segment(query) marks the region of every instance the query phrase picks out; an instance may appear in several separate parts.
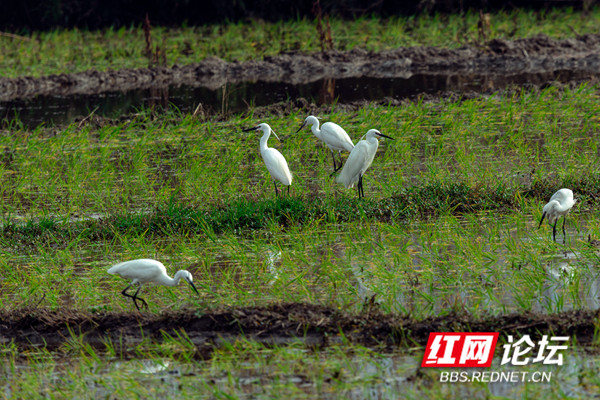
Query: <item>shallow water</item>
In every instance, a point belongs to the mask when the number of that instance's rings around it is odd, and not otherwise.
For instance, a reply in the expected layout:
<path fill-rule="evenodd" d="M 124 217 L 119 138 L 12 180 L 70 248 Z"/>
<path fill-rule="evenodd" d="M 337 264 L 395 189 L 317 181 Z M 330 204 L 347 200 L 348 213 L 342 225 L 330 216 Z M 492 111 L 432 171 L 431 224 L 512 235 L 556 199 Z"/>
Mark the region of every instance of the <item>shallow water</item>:
<path fill-rule="evenodd" d="M 193 112 L 200 103 L 204 112 L 215 113 L 240 112 L 248 110 L 252 106 L 264 106 L 280 102 L 305 98 L 318 104 L 345 103 L 365 100 L 371 101 L 408 98 L 422 94 L 454 93 L 461 94 L 473 92 L 485 93 L 506 88 L 515 85 L 531 85 L 542 86 L 551 82 L 564 82 L 585 80 L 600 76 L 581 71 L 557 70 L 543 73 L 521 73 L 510 75 L 452 74 L 415 74 L 402 78 L 362 78 L 328 79 L 298 85 L 263 81 L 228 84 L 215 90 L 204 87 L 174 86 L 124 92 L 109 92 L 95 95 L 59 96 L 42 96 L 33 99 L 0 102 L 0 118 L 10 122 L 18 117 L 24 125 L 32 127 L 42 124 L 64 124 L 72 122 L 75 118 L 89 115 L 93 110 L 96 115 L 114 117 L 132 113 L 143 107 L 173 105 L 185 113 Z"/>
<path fill-rule="evenodd" d="M 291 348 L 287 350 L 288 358 L 274 358 L 273 363 L 251 359 L 234 360 L 224 370 L 225 364 L 212 364 L 210 360 L 189 362 L 168 358 L 119 360 L 96 357 L 94 362 L 77 357 L 57 361 L 50 370 L 39 372 L 40 364 L 18 361 L 11 366 L 6 361 L 0 366 L 4 377 L 0 382 L 0 390 L 8 399 L 20 383 L 18 376 L 32 374 L 45 387 L 73 393 L 87 393 L 86 398 L 105 398 L 120 392 L 151 394 L 153 398 L 185 398 L 193 393 L 224 393 L 263 398 L 268 398 L 274 394 L 298 390 L 305 395 L 312 395 L 320 398 L 381 399 L 417 396 L 425 390 L 437 397 L 454 398 L 479 397 L 483 395 L 515 398 L 527 393 L 545 398 L 568 397 L 588 397 L 597 393 L 597 374 L 600 364 L 597 355 L 570 346 L 563 354 L 563 366 L 550 366 L 531 364 L 524 366 L 500 365 L 501 346 L 497 347 L 492 368 L 421 368 L 422 350 L 403 351 L 402 353 L 382 354 L 371 352 L 361 355 L 347 355 L 338 360 L 338 377 L 332 377 L 339 354 Z M 484 372 L 540 374 L 544 372 L 545 382 L 536 382 L 529 380 L 514 382 L 499 381 L 480 383 L 440 382 L 442 372 Z M 308 375 L 306 369 L 314 362 L 315 373 Z M 263 356 L 273 357 L 268 350 L 263 350 Z M 278 350 L 279 357 L 284 350 Z"/>

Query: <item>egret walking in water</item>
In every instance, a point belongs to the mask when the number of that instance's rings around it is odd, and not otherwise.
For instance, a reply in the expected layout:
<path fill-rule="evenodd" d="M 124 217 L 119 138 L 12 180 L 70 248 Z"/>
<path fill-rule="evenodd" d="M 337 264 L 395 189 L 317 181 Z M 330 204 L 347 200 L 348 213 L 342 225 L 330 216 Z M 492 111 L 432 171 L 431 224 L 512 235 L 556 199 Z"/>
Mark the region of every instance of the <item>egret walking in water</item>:
<path fill-rule="evenodd" d="M 254 127 L 242 130 L 246 132 L 258 130 L 263 131 L 263 135 L 260 140 L 260 152 L 266 166 L 274 181 L 276 196 L 278 195 L 278 190 L 276 181 L 278 181 L 282 184 L 288 186 L 288 195 L 289 193 L 289 188 L 292 182 L 292 176 L 290 172 L 285 158 L 277 149 L 267 147 L 267 142 L 271 133 L 272 133 L 280 140 L 278 136 L 272 130 L 269 125 L 265 123 L 262 123 Z"/>
<path fill-rule="evenodd" d="M 359 198 L 364 197 L 364 192 L 362 180 L 364 173 L 370 166 L 376 153 L 379 143 L 377 137 L 378 136 L 394 140 L 392 138 L 382 134 L 377 129 L 371 129 L 365 134 L 365 139 L 359 141 L 350 154 L 340 174 L 335 181 L 342 184 L 347 188 L 351 188 L 357 183 Z"/>
<path fill-rule="evenodd" d="M 342 166 L 341 151 L 351 152 L 354 148 L 354 144 L 344 129 L 332 122 L 325 122 L 319 130 L 319 120 L 313 115 L 307 117 L 296 133 L 303 129 L 307 125 L 311 125 L 311 130 L 315 136 L 326 144 L 331 151 L 333 162 L 334 170 L 331 175 L 339 170 Z M 336 163 L 335 155 L 334 151 L 337 151 L 340 159 L 339 166 Z"/>
<path fill-rule="evenodd" d="M 541 227 L 544 218 L 547 218 L 548 222 L 553 225 L 553 240 L 556 241 L 556 227 L 559 217 L 563 215 L 563 223 L 562 227 L 563 237 L 563 243 L 566 243 L 566 237 L 565 226 L 566 216 L 576 202 L 572 190 L 565 188 L 559 190 L 552 196 L 550 200 L 543 208 L 543 212 L 538 229 Z"/>
<path fill-rule="evenodd" d="M 133 281 L 121 292 L 124 296 L 132 298 L 136 308 L 140 311 L 137 301 L 141 301 L 144 306 L 148 308 L 147 302 L 143 299 L 137 296 L 143 283 L 152 282 L 160 285 L 171 286 L 176 286 L 182 278 L 186 280 L 197 294 L 199 294 L 193 282 L 192 274 L 185 270 L 180 270 L 175 274 L 174 278 L 170 278 L 167 274 L 165 266 L 161 262 L 151 259 L 137 259 L 120 263 L 113 266 L 107 271 L 110 274 L 116 274 L 126 279 L 130 279 Z M 138 288 L 134 295 L 127 293 L 127 290 L 134 285 L 138 285 Z"/>

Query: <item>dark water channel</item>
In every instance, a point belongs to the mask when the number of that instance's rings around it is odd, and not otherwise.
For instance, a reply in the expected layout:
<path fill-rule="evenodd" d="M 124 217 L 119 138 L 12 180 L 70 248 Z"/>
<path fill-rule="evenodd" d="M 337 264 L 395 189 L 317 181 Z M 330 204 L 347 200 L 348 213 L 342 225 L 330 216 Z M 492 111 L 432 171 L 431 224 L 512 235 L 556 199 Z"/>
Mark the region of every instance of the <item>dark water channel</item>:
<path fill-rule="evenodd" d="M 363 78 L 327 79 L 304 84 L 294 84 L 258 81 L 228 84 L 216 90 L 209 89 L 205 87 L 175 86 L 135 90 L 126 92 L 109 92 L 91 95 L 61 96 L 41 96 L 31 99 L 0 102 L 0 116 L 5 124 L 18 119 L 26 126 L 33 127 L 42 124 L 63 124 L 71 122 L 77 117 L 86 116 L 94 109 L 97 116 L 114 117 L 134 112 L 142 107 L 172 105 L 184 112 L 193 112 L 200 103 L 204 112 L 213 113 L 242 112 L 253 106 L 263 106 L 296 99 L 302 97 L 317 104 L 346 103 L 363 100 L 374 101 L 390 98 L 396 99 L 409 98 L 422 94 L 469 93 L 485 93 L 513 86 L 534 85 L 539 87 L 555 82 L 581 81 L 599 77 L 600 73 L 594 74 L 583 71 L 558 70 L 544 73 L 519 73 L 514 75 L 437 73 L 433 74 L 414 74 L 405 78 Z"/>

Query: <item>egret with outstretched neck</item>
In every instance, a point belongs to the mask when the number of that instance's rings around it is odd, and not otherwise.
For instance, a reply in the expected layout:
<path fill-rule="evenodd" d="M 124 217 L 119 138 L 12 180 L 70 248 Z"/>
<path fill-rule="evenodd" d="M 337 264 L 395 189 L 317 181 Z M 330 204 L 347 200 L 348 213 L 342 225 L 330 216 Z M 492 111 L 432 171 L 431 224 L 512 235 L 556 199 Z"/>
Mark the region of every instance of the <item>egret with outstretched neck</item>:
<path fill-rule="evenodd" d="M 354 148 L 354 144 L 344 129 L 338 125 L 332 122 L 325 122 L 319 129 L 319 120 L 314 116 L 312 115 L 307 117 L 296 133 L 303 129 L 307 125 L 311 125 L 311 130 L 315 136 L 326 144 L 331 151 L 333 162 L 334 170 L 332 174 L 336 172 L 341 168 L 343 163 L 342 160 L 341 151 L 351 152 Z M 339 156 L 339 167 L 336 163 L 335 155 L 334 151 L 337 151 Z"/>
<path fill-rule="evenodd" d="M 151 282 L 159 285 L 170 286 L 177 286 L 179 282 L 182 278 L 189 283 L 194 291 L 199 294 L 193 282 L 193 278 L 191 273 L 185 270 L 179 270 L 172 279 L 167 274 L 166 268 L 161 262 L 151 259 L 137 259 L 120 263 L 113 266 L 107 271 L 110 274 L 116 274 L 126 279 L 130 279 L 133 281 L 121 292 L 124 296 L 132 298 L 136 308 L 140 311 L 137 301 L 139 300 L 147 309 L 148 307 L 147 301 L 137 296 L 143 284 Z M 138 285 L 138 288 L 134 295 L 127 293 L 127 290 L 134 285 Z"/>
<path fill-rule="evenodd" d="M 559 190 L 553 195 L 548 203 L 544 206 L 542 216 L 538 228 L 539 230 L 545 217 L 553 227 L 553 239 L 556 243 L 556 227 L 559 217 L 563 216 L 563 223 L 562 227 L 563 237 L 563 244 L 566 244 L 566 232 L 565 230 L 566 216 L 576 202 L 572 190 L 565 188 Z"/>
<path fill-rule="evenodd" d="M 350 154 L 339 175 L 336 179 L 336 182 L 343 184 L 346 188 L 350 188 L 357 184 L 359 198 L 364 197 L 363 178 L 365 171 L 369 168 L 372 163 L 379 144 L 377 137 L 385 137 L 383 138 L 394 139 L 381 133 L 375 129 L 370 129 L 356 145 Z"/>
<path fill-rule="evenodd" d="M 288 195 L 292 181 L 292 177 L 286 159 L 277 149 L 267 147 L 267 142 L 272 132 L 281 142 L 279 138 L 267 123 L 262 123 L 254 127 L 242 130 L 245 132 L 261 130 L 264 133 L 260 140 L 260 152 L 268 171 L 274 180 L 276 196 L 278 195 L 277 181 L 284 185 L 288 186 Z"/>

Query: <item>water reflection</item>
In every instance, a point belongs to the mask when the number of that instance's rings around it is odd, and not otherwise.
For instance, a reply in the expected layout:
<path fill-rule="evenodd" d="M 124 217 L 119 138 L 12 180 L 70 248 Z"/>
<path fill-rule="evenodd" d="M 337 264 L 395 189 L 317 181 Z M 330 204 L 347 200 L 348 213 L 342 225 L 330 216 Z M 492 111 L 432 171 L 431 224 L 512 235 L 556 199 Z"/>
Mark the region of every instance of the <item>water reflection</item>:
<path fill-rule="evenodd" d="M 113 360 L 100 358 L 92 365 L 80 357 L 73 357 L 50 369 L 49 373 L 39 373 L 38 367 L 22 360 L 16 365 L 0 364 L 0 371 L 4 372 L 6 382 L 0 388 L 7 397 L 11 399 L 12 387 L 20 374 L 34 373 L 47 387 L 59 387 L 73 390 L 75 377 L 79 378 L 77 389 L 84 387 L 90 398 L 107 398 L 124 392 L 127 382 L 136 382 L 131 386 L 137 393 L 152 394 L 154 398 L 187 398 L 199 393 L 227 393 L 232 397 L 268 398 L 283 389 L 288 391 L 293 388 L 308 396 L 321 398 L 370 399 L 413 398 L 439 393 L 438 397 L 453 398 L 490 397 L 515 398 L 524 396 L 546 398 L 565 397 L 588 398 L 597 392 L 598 358 L 582 348 L 566 350 L 562 366 L 534 364 L 516 367 L 511 365 L 500 366 L 497 353 L 490 369 L 456 368 L 451 371 L 459 373 L 487 372 L 527 374 L 543 373 L 552 378 L 549 382 L 520 381 L 514 382 L 440 383 L 441 370 L 437 368 L 420 368 L 422 351 L 403 350 L 392 354 L 384 354 L 361 350 L 359 354 L 322 351 L 313 352 L 294 347 L 285 348 L 277 347 L 275 351 L 268 350 L 242 355 L 239 359 L 225 363 L 217 356 L 215 361 L 192 361 L 151 359 Z M 338 377 L 330 378 L 336 359 L 339 363 Z M 148 392 L 139 389 L 147 386 Z M 83 365 L 89 366 L 86 370 L 81 369 Z"/>
<path fill-rule="evenodd" d="M 267 268 L 267 272 L 272 276 L 268 281 L 268 285 L 272 286 L 279 278 L 279 270 L 281 263 L 280 261 L 281 257 L 281 251 L 277 250 L 267 250 L 265 253 L 265 263 Z"/>
<path fill-rule="evenodd" d="M 470 233 L 467 242 L 480 242 L 481 251 L 486 257 L 472 261 L 459 254 L 467 252 L 464 244 L 454 242 L 460 238 L 443 242 L 438 239 L 431 243 L 419 232 L 405 231 L 401 236 L 376 229 L 349 239 L 347 232 L 322 240 L 300 256 L 291 254 L 292 258 L 303 257 L 314 272 L 314 276 L 305 278 L 321 282 L 318 277 L 323 273 L 335 274 L 337 280 L 347 282 L 347 295 L 354 297 L 358 308 L 364 306 L 373 298 L 392 312 L 422 316 L 437 315 L 453 310 L 460 313 L 481 310 L 492 314 L 518 312 L 526 310 L 538 313 L 553 313 L 575 309 L 600 309 L 600 272 L 596 267 L 597 261 L 587 245 L 573 237 L 573 243 L 582 247 L 577 250 L 567 250 L 551 255 L 545 254 L 545 240 L 525 229 L 519 228 L 508 232 L 509 237 L 496 237 L 489 243 L 486 232 Z M 513 246 L 526 248 L 522 254 L 513 253 Z M 485 266 L 479 265 L 482 259 L 490 261 Z M 476 263 L 471 266 L 462 264 Z"/>
<path fill-rule="evenodd" d="M 78 117 L 89 115 L 93 109 L 97 115 L 112 117 L 133 113 L 139 108 L 157 106 L 166 107 L 169 103 L 186 113 L 194 112 L 200 104 L 205 113 L 222 113 L 247 111 L 251 106 L 261 106 L 303 98 L 311 100 L 319 104 L 344 103 L 363 100 L 374 101 L 387 98 L 400 99 L 418 95 L 445 92 L 461 93 L 494 91 L 513 85 L 543 85 L 553 81 L 565 82 L 585 80 L 600 76 L 581 71 L 558 70 L 541 73 L 523 73 L 511 75 L 477 74 L 446 74 L 442 73 L 410 74 L 405 77 L 387 78 L 366 77 L 337 79 L 329 78 L 302 84 L 295 84 L 263 81 L 220 84 L 216 87 L 162 86 L 124 92 L 109 92 L 91 95 L 53 96 L 41 96 L 30 99 L 16 99 L 0 102 L 0 118 L 8 123 L 18 117 L 27 126 L 32 127 L 44 123 L 62 124 L 71 122 Z"/>
<path fill-rule="evenodd" d="M 587 309 L 595 309 L 600 308 L 600 275 L 592 270 L 593 264 L 586 262 L 582 255 L 577 252 L 568 251 L 555 256 L 545 265 L 546 278 L 543 283 L 541 295 L 534 303 L 532 310 L 538 312 L 557 312 L 569 310 L 579 307 Z"/>

